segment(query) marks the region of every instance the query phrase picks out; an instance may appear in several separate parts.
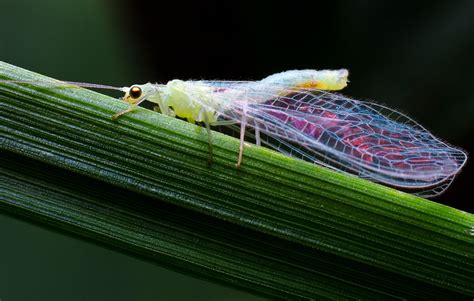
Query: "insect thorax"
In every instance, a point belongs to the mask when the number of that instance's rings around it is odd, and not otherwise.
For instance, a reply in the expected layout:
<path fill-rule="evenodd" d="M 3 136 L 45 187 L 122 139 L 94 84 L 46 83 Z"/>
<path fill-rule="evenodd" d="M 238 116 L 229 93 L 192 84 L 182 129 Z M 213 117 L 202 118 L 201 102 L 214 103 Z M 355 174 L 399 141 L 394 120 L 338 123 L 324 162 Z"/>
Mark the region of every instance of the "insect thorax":
<path fill-rule="evenodd" d="M 198 82 L 186 82 L 179 80 L 173 80 L 168 82 L 165 89 L 163 97 L 163 104 L 172 108 L 175 113 L 178 117 L 185 118 L 191 122 L 206 122 L 211 123 L 217 120 L 216 115 L 216 111 L 220 105 L 214 100 L 209 86 L 197 83 Z"/>

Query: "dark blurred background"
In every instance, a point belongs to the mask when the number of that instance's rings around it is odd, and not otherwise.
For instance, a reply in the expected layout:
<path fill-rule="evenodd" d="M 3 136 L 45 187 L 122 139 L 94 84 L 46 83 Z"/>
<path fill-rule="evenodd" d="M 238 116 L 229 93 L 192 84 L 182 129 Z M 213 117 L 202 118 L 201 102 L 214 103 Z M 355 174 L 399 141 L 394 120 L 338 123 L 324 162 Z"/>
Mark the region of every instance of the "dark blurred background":
<path fill-rule="evenodd" d="M 350 83 L 344 94 L 360 99 L 373 100 L 408 114 L 443 139 L 474 154 L 474 94 L 471 84 L 474 67 L 474 1 L 312 1 L 307 3 L 296 1 L 278 3 L 274 1 L 223 1 L 167 2 L 123 1 L 2 0 L 0 4 L 0 60 L 60 79 L 118 85 L 148 82 L 165 82 L 171 79 L 211 79 L 258 80 L 270 74 L 290 69 L 346 68 L 350 70 Z M 59 300 L 67 296 L 69 300 L 76 300 L 66 293 L 76 291 L 78 299 L 152 300 L 156 299 L 177 300 L 195 298 L 209 300 L 247 300 L 253 297 L 240 292 L 171 272 L 150 264 L 7 217 L 0 214 L 0 231 L 2 242 L 0 249 L 0 300 L 40 299 Z M 468 193 L 474 177 L 474 164 L 471 160 L 447 192 L 432 200 L 473 213 L 474 206 Z M 121 287 L 119 294 L 110 284 Z M 30 254 L 28 249 L 41 250 Z"/>

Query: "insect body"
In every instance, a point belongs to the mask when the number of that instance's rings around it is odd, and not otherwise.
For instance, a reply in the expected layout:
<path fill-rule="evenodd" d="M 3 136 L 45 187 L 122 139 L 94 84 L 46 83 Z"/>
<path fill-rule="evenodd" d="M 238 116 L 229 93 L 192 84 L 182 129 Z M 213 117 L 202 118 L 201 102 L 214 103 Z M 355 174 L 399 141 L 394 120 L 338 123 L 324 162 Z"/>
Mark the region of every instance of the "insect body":
<path fill-rule="evenodd" d="M 149 83 L 144 85 L 135 85 L 130 88 L 122 88 L 125 93 L 123 100 L 129 103 L 136 105 L 145 100 L 158 104 L 161 111 L 166 115 L 184 117 L 190 122 L 207 122 L 213 124 L 218 121 L 219 112 L 223 112 L 232 109 L 232 101 L 259 103 L 267 101 L 267 95 L 263 94 L 259 97 L 253 92 L 264 91 L 268 94 L 275 94 L 283 92 L 285 88 L 300 89 L 340 90 L 346 86 L 348 71 L 343 69 L 334 71 L 328 70 L 321 71 L 309 70 L 288 71 L 270 76 L 259 82 L 211 81 L 188 81 L 174 80 L 165 85 L 158 85 Z M 249 94 L 254 94 L 252 98 Z"/>
<path fill-rule="evenodd" d="M 448 187 L 467 159 L 466 153 L 441 141 L 420 125 L 406 116 L 381 105 L 355 100 L 325 90 L 340 90 L 346 86 L 348 73 L 346 69 L 336 70 L 295 70 L 272 75 L 260 81 L 245 82 L 223 81 L 190 81 L 172 80 L 165 85 L 147 84 L 123 88 L 125 95 L 122 100 L 132 104 L 131 108 L 115 115 L 115 119 L 131 110 L 144 100 L 156 103 L 163 114 L 184 118 L 191 122 L 204 122 L 210 135 L 210 126 L 225 125 L 240 131 L 240 149 L 237 166 L 241 164 L 245 136 L 253 137 L 258 145 L 262 143 L 288 155 L 303 159 L 391 186 L 413 190 L 418 195 L 433 196 L 441 193 Z"/>

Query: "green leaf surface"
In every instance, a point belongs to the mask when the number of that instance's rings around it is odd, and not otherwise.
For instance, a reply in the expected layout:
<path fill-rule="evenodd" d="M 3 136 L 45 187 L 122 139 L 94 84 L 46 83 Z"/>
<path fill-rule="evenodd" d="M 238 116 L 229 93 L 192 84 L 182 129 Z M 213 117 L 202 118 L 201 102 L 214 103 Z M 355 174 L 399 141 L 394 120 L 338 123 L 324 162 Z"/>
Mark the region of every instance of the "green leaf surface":
<path fill-rule="evenodd" d="M 239 140 L 213 132 L 214 161 L 210 168 L 207 164 L 207 133 L 203 128 L 144 109 L 139 109 L 115 122 L 110 119 L 114 113 L 126 109 L 127 105 L 107 96 L 83 89 L 46 84 L 54 80 L 4 63 L 0 63 L 0 78 L 33 81 L 29 84 L 0 83 L 0 124 L 2 155 L 1 176 L 2 197 L 0 205 L 3 210 L 51 225 L 58 229 L 75 233 L 106 245 L 179 270 L 249 290 L 265 296 L 296 298 L 361 298 L 365 299 L 431 297 L 459 298 L 474 294 L 474 215 L 351 176 L 341 174 L 252 145 L 245 147 L 243 166 L 235 169 Z"/>

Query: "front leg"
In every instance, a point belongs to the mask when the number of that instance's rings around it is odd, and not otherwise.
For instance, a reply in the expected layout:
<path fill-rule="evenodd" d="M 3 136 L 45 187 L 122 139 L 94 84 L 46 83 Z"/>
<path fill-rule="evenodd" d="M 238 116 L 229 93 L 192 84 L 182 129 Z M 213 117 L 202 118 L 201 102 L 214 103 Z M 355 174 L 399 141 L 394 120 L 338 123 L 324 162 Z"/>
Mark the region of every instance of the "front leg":
<path fill-rule="evenodd" d="M 115 121 L 122 116 L 134 110 L 134 109 L 147 99 L 144 98 L 133 104 L 127 109 L 123 111 L 119 112 L 115 114 L 110 118 L 114 121 Z"/>
<path fill-rule="evenodd" d="M 123 111 L 119 112 L 115 114 L 110 118 L 114 121 L 115 121 L 122 116 L 134 110 L 137 106 L 138 105 L 131 105 L 129 108 Z"/>

